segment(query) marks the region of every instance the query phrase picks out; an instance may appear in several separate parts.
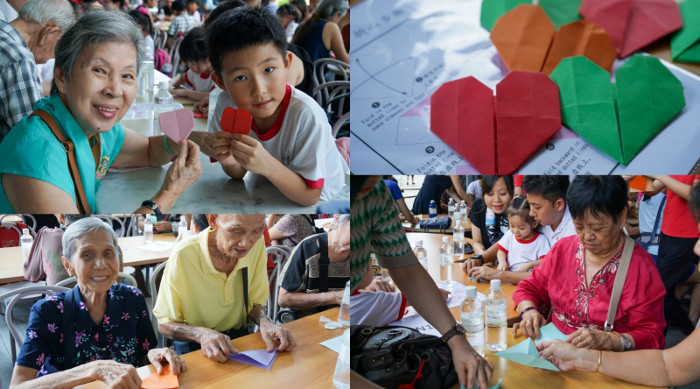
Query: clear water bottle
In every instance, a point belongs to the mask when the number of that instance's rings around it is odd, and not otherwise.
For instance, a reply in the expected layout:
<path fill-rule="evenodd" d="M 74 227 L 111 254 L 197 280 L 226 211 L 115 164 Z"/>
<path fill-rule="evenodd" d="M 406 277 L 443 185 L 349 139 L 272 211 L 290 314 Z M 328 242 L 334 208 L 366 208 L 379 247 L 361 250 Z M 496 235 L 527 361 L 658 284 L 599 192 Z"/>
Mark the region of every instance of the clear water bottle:
<path fill-rule="evenodd" d="M 440 249 L 440 258 L 441 272 L 440 276 L 441 282 L 449 291 L 449 289 L 454 281 L 453 268 L 454 263 L 452 246 L 450 242 L 450 238 L 446 235 L 443 239 L 443 243 Z"/>
<path fill-rule="evenodd" d="M 505 350 L 507 346 L 507 324 L 506 309 L 507 297 L 501 290 L 501 280 L 496 279 L 490 281 L 491 290 L 486 300 L 485 313 L 487 330 L 486 339 L 486 344 L 489 351 L 497 352 Z"/>
<path fill-rule="evenodd" d="M 167 81 L 161 81 L 159 85 L 159 90 L 154 96 L 154 122 L 153 135 L 161 134 L 158 120 L 161 113 L 168 112 L 172 110 L 173 100 L 173 96 L 169 93 L 168 88 L 169 86 Z"/>
<path fill-rule="evenodd" d="M 430 218 L 437 217 L 437 209 L 436 204 L 434 200 L 431 200 L 429 204 L 429 216 Z"/>
<path fill-rule="evenodd" d="M 141 70 L 139 78 L 141 82 L 140 85 L 140 95 L 150 97 L 149 94 L 153 92 L 154 86 L 154 62 L 151 58 L 151 60 L 143 60 L 141 64 Z"/>
<path fill-rule="evenodd" d="M 178 235 L 183 236 L 187 234 L 189 229 L 187 223 L 186 218 L 182 215 L 179 222 L 179 226 L 177 226 L 178 234 Z M 176 228 L 172 229 L 175 230 L 175 229 Z"/>
<path fill-rule="evenodd" d="M 340 308 L 339 313 L 338 321 L 342 324 L 350 326 L 350 281 L 347 281 L 346 284 Z"/>
<path fill-rule="evenodd" d="M 28 228 L 22 228 L 22 235 L 20 238 L 20 243 L 22 252 L 23 262 L 26 264 L 29 258 L 34 239 L 30 233 Z"/>
<path fill-rule="evenodd" d="M 455 212 L 455 217 L 454 221 L 455 225 L 453 229 L 453 251 L 454 256 L 461 258 L 464 254 L 464 228 L 462 227 L 461 216 L 460 218 L 461 212 Z"/>
<path fill-rule="evenodd" d="M 466 337 L 472 348 L 482 356 L 486 355 L 485 354 L 484 323 L 483 312 L 483 307 L 482 303 L 477 297 L 477 291 L 475 286 L 466 286 L 466 297 L 463 301 L 460 308 L 461 318 L 461 322 L 466 331 Z"/>
<path fill-rule="evenodd" d="M 154 242 L 153 241 L 153 229 L 154 225 L 153 222 L 149 216 L 147 215 L 145 220 L 144 221 L 144 236 L 146 243 Z"/>
<path fill-rule="evenodd" d="M 456 205 L 453 199 L 451 197 L 448 202 L 448 215 L 450 218 L 454 218 L 454 214 L 456 206 Z"/>
<path fill-rule="evenodd" d="M 463 200 L 462 200 L 459 206 L 459 211 L 463 222 L 466 222 L 468 217 L 468 208 L 466 202 Z"/>
<path fill-rule="evenodd" d="M 416 246 L 413 250 L 414 253 L 418 259 L 419 263 L 427 270 L 428 269 L 428 265 L 427 252 L 425 248 L 423 248 L 423 242 L 423 240 L 416 241 Z"/>
<path fill-rule="evenodd" d="M 342 336 L 341 346 L 333 378 L 333 383 L 336 388 L 341 389 L 349 389 L 350 387 L 350 330 L 346 329 Z"/>

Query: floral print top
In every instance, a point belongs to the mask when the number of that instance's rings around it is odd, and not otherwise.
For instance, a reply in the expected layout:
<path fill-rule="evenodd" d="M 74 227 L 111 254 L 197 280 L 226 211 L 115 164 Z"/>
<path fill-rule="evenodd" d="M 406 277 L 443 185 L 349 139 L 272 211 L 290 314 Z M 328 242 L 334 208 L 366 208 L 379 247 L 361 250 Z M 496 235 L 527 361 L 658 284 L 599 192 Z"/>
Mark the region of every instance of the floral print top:
<path fill-rule="evenodd" d="M 143 294 L 140 290 L 134 287 L 121 284 L 111 286 L 107 296 L 107 306 L 105 314 L 100 324 L 95 324 L 88 311 L 77 286 L 73 291 L 74 301 L 73 319 L 75 333 L 74 366 L 97 360 L 110 360 L 140 366 L 149 350 L 157 346 L 157 341 Z M 64 370 L 64 346 L 63 315 L 65 292 L 61 292 L 41 300 L 34 304 L 31 310 L 25 339 L 15 364 L 39 370 L 36 377 Z"/>

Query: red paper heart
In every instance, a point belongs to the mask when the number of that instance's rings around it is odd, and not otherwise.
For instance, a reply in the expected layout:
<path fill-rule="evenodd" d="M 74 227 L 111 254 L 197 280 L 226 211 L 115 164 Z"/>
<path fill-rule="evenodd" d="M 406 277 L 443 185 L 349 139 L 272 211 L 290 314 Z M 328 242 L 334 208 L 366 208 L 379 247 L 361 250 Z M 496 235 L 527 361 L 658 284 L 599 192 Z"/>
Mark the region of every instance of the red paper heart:
<path fill-rule="evenodd" d="M 431 97 L 431 130 L 483 174 L 511 174 L 561 128 L 559 94 L 557 85 L 542 73 L 513 71 L 497 85 L 497 94 L 494 99 L 492 90 L 473 77 L 468 77 L 443 84 Z"/>
<path fill-rule="evenodd" d="M 231 107 L 224 108 L 220 122 L 222 130 L 226 132 L 237 134 L 249 135 L 252 124 L 252 117 L 248 111 L 241 109 L 235 109 Z"/>

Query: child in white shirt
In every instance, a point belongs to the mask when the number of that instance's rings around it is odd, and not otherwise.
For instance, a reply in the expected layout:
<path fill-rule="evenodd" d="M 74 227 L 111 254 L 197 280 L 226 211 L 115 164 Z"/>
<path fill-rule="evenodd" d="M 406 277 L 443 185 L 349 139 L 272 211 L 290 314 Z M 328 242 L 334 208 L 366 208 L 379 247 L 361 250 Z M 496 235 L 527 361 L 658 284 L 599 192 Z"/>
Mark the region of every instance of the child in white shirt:
<path fill-rule="evenodd" d="M 507 271 L 528 272 L 541 263 L 540 260 L 544 257 L 551 247 L 549 241 L 537 231 L 538 223 L 533 217 L 529 215 L 530 209 L 528 201 L 525 197 L 515 197 L 510 203 L 507 209 L 508 222 L 510 228 L 501 239 L 498 243 L 498 250 L 497 254 L 499 271 Z"/>

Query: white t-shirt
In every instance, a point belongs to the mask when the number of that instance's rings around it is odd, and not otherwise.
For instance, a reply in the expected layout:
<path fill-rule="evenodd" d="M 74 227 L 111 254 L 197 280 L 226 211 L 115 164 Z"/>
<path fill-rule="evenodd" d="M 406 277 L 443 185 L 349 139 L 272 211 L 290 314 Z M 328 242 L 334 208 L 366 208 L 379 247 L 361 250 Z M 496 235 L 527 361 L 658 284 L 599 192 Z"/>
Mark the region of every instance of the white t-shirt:
<path fill-rule="evenodd" d="M 570 236 L 576 235 L 576 231 L 573 222 L 569 209 L 567 204 L 563 217 L 556 230 L 552 230 L 551 225 L 543 225 L 540 229 L 541 233 L 545 236 L 551 245 L 553 246 L 562 238 Z"/>
<path fill-rule="evenodd" d="M 498 243 L 498 249 L 506 253 L 510 271 L 515 271 L 521 266 L 527 263 L 535 261 L 545 256 L 551 247 L 549 242 L 545 236 L 538 233 L 531 239 L 527 241 L 520 240 L 514 236 L 510 230 L 504 234 L 504 235 Z"/>
<path fill-rule="evenodd" d="M 296 21 L 292 20 L 288 25 L 285 30 L 285 34 L 288 42 L 291 42 L 295 32 L 299 25 Z"/>
<path fill-rule="evenodd" d="M 483 198 L 481 185 L 480 184 L 479 180 L 475 181 L 474 181 L 469 184 L 466 191 L 467 193 L 475 196 L 475 199 L 482 198 Z"/>
<path fill-rule="evenodd" d="M 384 326 L 392 322 L 402 319 L 405 312 L 406 304 L 406 300 L 400 292 L 364 292 L 352 294 L 350 298 L 351 310 L 351 317 L 350 321 L 352 325 Z"/>
<path fill-rule="evenodd" d="M 186 85 L 191 89 L 201 92 L 211 92 L 214 88 L 215 84 L 212 79 L 211 75 L 198 74 L 194 72 L 190 69 L 184 75 Z"/>
<path fill-rule="evenodd" d="M 341 192 L 345 185 L 345 176 L 349 173 L 349 169 L 337 148 L 331 132 L 331 128 L 325 113 L 314 99 L 287 84 L 287 92 L 284 99 L 288 104 L 286 111 L 282 110 L 275 126 L 262 135 L 258 135 L 254 128 L 249 135 L 259 141 L 268 152 L 288 168 L 302 177 L 309 188 L 323 188 L 320 200 L 324 201 L 332 200 Z M 237 109 L 235 104 L 228 93 L 219 93 L 216 106 L 208 128 L 209 132 L 216 132 L 221 131 L 220 120 L 224 109 L 229 106 Z"/>

